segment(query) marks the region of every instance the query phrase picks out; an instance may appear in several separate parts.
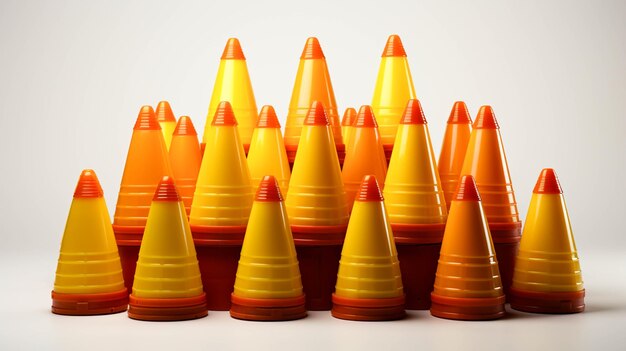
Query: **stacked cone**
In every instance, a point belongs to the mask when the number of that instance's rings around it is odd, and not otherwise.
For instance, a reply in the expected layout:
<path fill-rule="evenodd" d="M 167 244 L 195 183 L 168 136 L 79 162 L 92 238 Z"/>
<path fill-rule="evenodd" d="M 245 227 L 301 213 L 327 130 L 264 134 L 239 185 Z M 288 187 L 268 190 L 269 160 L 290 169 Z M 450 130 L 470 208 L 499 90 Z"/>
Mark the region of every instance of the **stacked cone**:
<path fill-rule="evenodd" d="M 176 186 L 185 206 L 187 215 L 189 215 L 201 161 L 201 154 L 196 131 L 191 120 L 188 116 L 181 116 L 173 133 L 172 140 L 169 150 L 170 161 L 172 170 L 172 174 L 176 182 Z"/>
<path fill-rule="evenodd" d="M 237 128 L 237 122 L 231 106 L 228 102 L 220 102 L 206 138 L 206 146 L 199 173 L 189 218 L 202 275 L 202 281 L 207 297 L 207 303 L 210 310 L 228 310 L 230 306 L 230 297 L 233 287 L 240 252 L 253 200 L 253 189 L 251 185 L 250 174 Z"/>
<path fill-rule="evenodd" d="M 335 97 L 325 57 L 317 38 L 308 38 L 301 56 L 297 74 L 288 111 L 285 132 L 285 144 L 290 164 L 293 166 L 302 132 L 303 124 L 311 105 L 315 101 L 321 102 L 325 108 L 326 114 L 330 124 L 340 164 L 342 164 L 345 157 L 345 150 Z"/>
<path fill-rule="evenodd" d="M 153 198 L 139 255 L 128 311 L 129 317 L 134 319 L 154 321 L 169 321 L 193 319 L 207 316 L 206 298 L 203 290 L 198 263 L 183 202 L 177 191 L 173 178 L 164 176 L 158 186 Z"/>
<path fill-rule="evenodd" d="M 291 320 L 306 317 L 305 301 L 294 243 L 288 221 L 281 191 L 274 176 L 265 176 L 260 182 L 252 208 L 238 266 L 234 289 L 231 298 L 232 303 L 230 311 L 231 317 L 248 320 Z"/>
<path fill-rule="evenodd" d="M 172 173 L 167 150 L 161 129 L 151 106 L 143 106 L 140 111 L 134 127 L 120 188 L 114 219 L 113 228 L 116 238 L 123 270 L 125 284 L 129 291 L 131 289 L 140 246 L 152 198 L 161 177 Z"/>
<path fill-rule="evenodd" d="M 416 95 L 408 63 L 407 56 L 402 43 L 398 35 L 390 35 L 383 52 L 371 105 L 378 120 L 379 128 L 388 163 L 390 160 L 398 125 L 401 119 L 406 102 L 410 99 L 415 99 Z"/>
<path fill-rule="evenodd" d="M 521 230 L 521 223 L 504 149 L 498 125 L 493 110 L 490 106 L 482 106 L 474 123 L 461 173 L 470 175 L 474 177 L 482 198 L 482 202 L 497 255 L 505 294 L 508 294 L 513 274 L 515 259 L 519 245 Z"/>
<path fill-rule="evenodd" d="M 408 101 L 405 111 L 397 131 L 397 135 L 384 187 L 384 194 L 391 224 L 397 246 L 406 296 L 406 309 L 428 309 L 430 305 L 430 295 L 435 277 L 435 273 L 447 217 L 447 210 L 428 129 L 420 102 L 416 98 Z"/>
<path fill-rule="evenodd" d="M 161 129 L 167 149 L 169 149 L 172 141 L 173 134 L 177 124 L 175 116 L 170 106 L 169 102 L 165 101 L 160 101 L 157 106 L 155 113 L 157 119 L 161 128 Z"/>
<path fill-rule="evenodd" d="M 353 131 L 354 133 L 353 125 L 357 118 L 357 113 L 355 109 L 350 107 L 345 110 L 341 123 L 342 136 L 345 146 L 346 157 L 347 156 L 348 150 L 351 144 L 352 137 Z"/>
<path fill-rule="evenodd" d="M 519 251 L 516 261 L 512 285 L 509 298 L 512 308 L 522 311 L 544 313 L 570 313 L 581 312 L 585 309 L 584 298 L 585 294 L 577 251 L 561 187 L 554 170 L 549 168 L 542 171 L 534 189 L 524 228 Z"/>
<path fill-rule="evenodd" d="M 52 312 L 57 314 L 72 315 L 89 315 L 113 313 L 125 311 L 128 303 L 128 292 L 124 285 L 121 265 L 109 215 L 98 178 L 93 170 L 84 170 L 81 174 L 75 190 L 62 241 L 52 296 Z"/>
<path fill-rule="evenodd" d="M 286 206 L 299 260 L 302 279 L 307 301 L 307 310 L 330 310 L 332 306 L 331 296 L 334 288 L 341 250 L 348 222 L 348 211 L 341 173 L 330 124 L 321 102 L 314 101 L 304 122 L 286 200 Z"/>
<path fill-rule="evenodd" d="M 337 318 L 352 320 L 374 321 L 399 319 L 405 316 L 404 305 L 405 300 L 398 258 L 391 228 L 389 224 L 383 199 L 375 175 L 365 175 L 357 195 L 342 251 L 335 292 L 332 297 L 333 302 L 332 315 Z"/>
<path fill-rule="evenodd" d="M 445 232 L 432 295 L 431 315 L 442 318 L 464 320 L 485 320 L 501 318 L 504 314 L 505 297 L 503 293 L 496 256 L 477 188 L 472 176 L 464 175 L 460 179 L 456 195 L 452 200 L 450 214 Z"/>

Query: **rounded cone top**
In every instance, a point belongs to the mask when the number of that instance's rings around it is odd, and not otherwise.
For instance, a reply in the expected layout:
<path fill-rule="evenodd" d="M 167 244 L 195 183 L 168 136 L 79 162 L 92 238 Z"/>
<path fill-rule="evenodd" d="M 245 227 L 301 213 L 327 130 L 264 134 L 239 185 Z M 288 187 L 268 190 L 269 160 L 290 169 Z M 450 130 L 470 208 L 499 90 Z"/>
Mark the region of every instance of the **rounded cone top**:
<path fill-rule="evenodd" d="M 447 123 L 450 124 L 472 124 L 471 118 L 466 105 L 463 101 L 456 101 L 454 104 L 449 116 Z"/>
<path fill-rule="evenodd" d="M 359 111 L 358 116 L 354 124 L 355 127 L 378 127 L 376 120 L 374 116 L 372 108 L 368 105 L 361 106 Z"/>
<path fill-rule="evenodd" d="M 457 189 L 456 194 L 453 200 L 458 201 L 479 201 L 481 200 L 475 181 L 474 177 L 470 175 L 463 175 L 460 180 Z"/>
<path fill-rule="evenodd" d="M 345 110 L 342 120 L 341 125 L 344 126 L 352 126 L 355 122 L 357 117 L 357 113 L 355 109 L 350 107 Z"/>
<path fill-rule="evenodd" d="M 562 194 L 562 189 L 559 181 L 554 169 L 550 168 L 544 168 L 541 172 L 533 191 L 533 193 L 538 194 Z"/>
<path fill-rule="evenodd" d="M 227 101 L 223 101 L 219 103 L 212 122 L 212 126 L 235 126 L 238 124 L 235 117 L 231 104 Z"/>
<path fill-rule="evenodd" d="M 90 169 L 84 169 L 81 174 L 74 193 L 74 198 L 96 198 L 103 197 L 103 191 L 100 184 L 98 179 L 94 171 Z"/>
<path fill-rule="evenodd" d="M 175 183 L 173 178 L 169 176 L 163 176 L 157 188 L 152 201 L 172 201 L 176 202 L 181 200 L 176 188 Z"/>
<path fill-rule="evenodd" d="M 254 201 L 273 202 L 279 202 L 284 200 L 277 181 L 276 177 L 272 175 L 267 175 L 262 178 L 259 184 Z"/>
<path fill-rule="evenodd" d="M 189 116 L 181 116 L 178 122 L 174 131 L 173 135 L 191 135 L 196 136 L 197 134 L 191 119 Z"/>
<path fill-rule="evenodd" d="M 146 106 L 142 106 L 138 115 L 134 128 L 134 130 L 161 130 L 158 120 L 156 118 L 155 113 L 152 107 L 148 105 L 144 105 Z"/>
<path fill-rule="evenodd" d="M 402 118 L 399 124 L 427 124 L 427 123 L 420 101 L 417 99 L 410 99 L 407 104 Z"/>
<path fill-rule="evenodd" d="M 314 37 L 311 37 L 307 39 L 303 52 L 302 51 L 301 59 L 324 59 L 325 57 L 322 50 L 320 45 L 318 39 Z"/>
<path fill-rule="evenodd" d="M 492 107 L 488 105 L 483 105 L 485 106 L 481 106 L 476 119 L 473 125 L 473 128 L 478 129 L 500 129 L 498 124 Z"/>
<path fill-rule="evenodd" d="M 258 128 L 279 128 L 281 127 L 278 119 L 274 109 L 271 105 L 266 105 L 262 107 L 256 126 Z"/>
<path fill-rule="evenodd" d="M 157 106 L 155 113 L 156 117 L 159 122 L 176 122 L 176 119 L 169 103 L 170 102 L 164 101 L 160 101 Z"/>
<path fill-rule="evenodd" d="M 310 107 L 307 115 L 303 123 L 305 125 L 324 125 L 326 126 L 330 124 L 325 112 L 324 107 L 322 103 L 318 101 L 313 101 Z"/>
<path fill-rule="evenodd" d="M 399 36 L 394 34 L 389 36 L 389 37 L 382 55 L 382 57 L 405 57 L 407 56 L 401 40 Z"/>
<path fill-rule="evenodd" d="M 238 38 L 229 38 L 222 54 L 221 59 L 233 59 L 246 60 L 242 50 Z"/>
<path fill-rule="evenodd" d="M 361 183 L 360 187 L 354 200 L 363 202 L 370 201 L 383 201 L 383 196 L 375 176 L 373 175 L 365 175 Z"/>

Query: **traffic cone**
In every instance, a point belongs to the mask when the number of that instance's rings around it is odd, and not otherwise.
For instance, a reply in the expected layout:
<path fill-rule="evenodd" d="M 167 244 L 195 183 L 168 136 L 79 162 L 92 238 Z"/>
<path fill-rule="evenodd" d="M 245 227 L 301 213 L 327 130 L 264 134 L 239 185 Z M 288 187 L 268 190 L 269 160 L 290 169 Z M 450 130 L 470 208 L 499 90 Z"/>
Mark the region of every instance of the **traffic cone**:
<path fill-rule="evenodd" d="M 346 159 L 342 171 L 342 176 L 349 210 L 351 211 L 355 197 L 361 185 L 362 180 L 364 176 L 370 174 L 375 175 L 380 182 L 384 183 L 387 170 L 387 164 L 376 121 L 370 106 L 365 105 L 360 108 L 358 116 L 353 126 L 351 146 L 347 150 Z"/>
<path fill-rule="evenodd" d="M 541 313 L 572 313 L 581 312 L 585 309 L 584 298 L 585 294 L 579 260 L 567 210 L 559 181 L 553 169 L 548 168 L 542 170 L 534 189 L 524 228 L 519 251 L 516 262 L 512 285 L 509 298 L 512 308 L 522 311 Z"/>
<path fill-rule="evenodd" d="M 207 303 L 210 310 L 230 310 L 230 296 L 232 292 L 240 253 L 253 199 L 253 191 L 244 151 L 237 129 L 237 122 L 229 102 L 222 102 L 218 107 L 206 140 L 206 147 L 199 173 L 189 218 L 202 275 L 202 281 L 207 297 Z"/>
<path fill-rule="evenodd" d="M 313 37 L 307 39 L 300 61 L 288 112 L 285 131 L 285 144 L 290 164 L 292 168 L 301 136 L 302 128 L 312 102 L 317 101 L 321 102 L 325 108 L 326 115 L 329 121 L 340 164 L 341 166 L 345 157 L 345 147 L 341 133 L 341 129 L 336 102 L 325 57 L 317 38 Z"/>
<path fill-rule="evenodd" d="M 401 266 L 407 309 L 428 309 L 430 305 L 430 294 L 433 285 L 441 243 L 447 218 L 447 210 L 426 120 L 420 103 L 416 98 L 408 101 L 404 114 L 397 130 L 397 135 L 384 187 L 384 194 Z"/>
<path fill-rule="evenodd" d="M 132 287 L 136 264 L 140 246 L 153 194 L 162 176 L 172 174 L 167 150 L 161 130 L 151 106 L 142 106 L 133 131 L 122 179 L 114 217 L 113 229 L 115 234 L 123 270 L 125 284 L 129 291 Z"/>
<path fill-rule="evenodd" d="M 286 206 L 297 251 L 308 310 L 330 310 L 332 306 L 331 296 L 335 285 L 342 244 L 344 239 L 348 222 L 348 211 L 338 158 L 333 142 L 332 132 L 322 103 L 314 101 L 305 120 L 286 199 Z"/>
<path fill-rule="evenodd" d="M 173 178 L 164 176 L 158 186 L 153 198 L 139 255 L 130 301 L 128 315 L 133 319 L 153 321 L 171 321 L 201 318 L 207 315 L 206 297 L 203 291 L 198 263 L 183 202 L 177 191 Z"/>
<path fill-rule="evenodd" d="M 510 175 L 498 124 L 491 106 L 482 106 L 474 123 L 461 173 L 472 175 L 475 179 L 482 198 L 483 205 L 498 259 L 504 292 L 507 296 L 510 288 L 521 232 L 521 223 Z"/>
<path fill-rule="evenodd" d="M 355 200 L 353 211 L 350 219 L 342 251 L 335 292 L 332 297 L 333 304 L 332 313 L 335 318 L 363 321 L 375 321 L 399 319 L 405 316 L 404 304 L 405 300 L 399 264 L 392 231 L 388 220 L 383 198 L 376 179 L 375 175 L 365 175 L 363 179 Z"/>
<path fill-rule="evenodd" d="M 232 303 L 230 311 L 231 316 L 238 319 L 262 321 L 292 320 L 306 317 L 305 301 L 295 248 L 281 192 L 275 176 L 265 176 L 260 182 L 253 205 L 240 257 L 234 289 L 231 298 Z"/>
<path fill-rule="evenodd" d="M 177 189 L 184 203 L 187 215 L 189 215 L 201 161 L 201 155 L 196 131 L 189 116 L 180 117 L 173 134 L 171 145 L 169 149 L 169 153 L 173 176 L 175 180 Z"/>
<path fill-rule="evenodd" d="M 432 305 L 430 310 L 432 315 L 441 318 L 464 320 L 485 320 L 501 318 L 505 313 L 505 301 L 494 248 L 476 184 L 472 176 L 466 175 L 461 177 L 456 195 L 452 200 L 449 219 L 446 227 L 438 265 L 434 287 L 431 297 Z"/>
<path fill-rule="evenodd" d="M 82 171 L 75 191 L 62 240 L 52 295 L 52 312 L 56 314 L 71 315 L 90 315 L 114 313 L 125 311 L 128 303 L 128 292 L 124 285 L 121 265 L 108 211 L 100 184 L 94 170 L 87 169 Z"/>
<path fill-rule="evenodd" d="M 229 38 L 222 54 L 207 116 L 202 143 L 206 144 L 210 133 L 211 122 L 218 108 L 219 104 L 223 101 L 229 101 L 237 118 L 240 137 L 246 153 L 248 151 L 254 127 L 256 124 L 258 112 L 245 58 L 238 39 L 236 38 Z"/>
<path fill-rule="evenodd" d="M 261 180 L 266 175 L 274 175 L 279 183 L 281 189 L 281 193 L 285 194 L 287 193 L 290 176 L 290 169 L 283 139 L 280 128 L 281 127 L 273 107 L 268 104 L 262 107 L 257 124 L 253 134 L 247 159 L 250 171 L 253 188 L 257 188 Z"/>
<path fill-rule="evenodd" d="M 350 107 L 345 110 L 342 121 L 341 122 L 342 138 L 344 142 L 346 155 L 351 144 L 351 138 L 354 131 L 353 125 L 357 118 L 357 113 L 354 108 Z M 345 163 L 345 158 L 344 161 Z"/>
<path fill-rule="evenodd" d="M 390 35 L 384 50 L 382 56 L 371 106 L 378 121 L 380 132 L 388 163 L 390 160 L 398 125 L 402 117 L 404 109 L 408 100 L 416 98 L 416 95 L 408 63 L 407 56 L 402 43 L 398 35 Z"/>
<path fill-rule="evenodd" d="M 451 200 L 454 197 L 464 160 L 467 147 L 471 132 L 471 119 L 464 101 L 457 101 L 454 104 L 448 120 L 443 141 L 438 163 L 438 169 L 441 180 L 447 207 L 449 209 Z"/>
<path fill-rule="evenodd" d="M 167 149 L 169 150 L 171 144 L 173 133 L 176 127 L 177 123 L 175 116 L 170 106 L 169 102 L 165 101 L 160 101 L 157 106 L 155 113 L 157 119 L 161 128 L 161 129 Z"/>

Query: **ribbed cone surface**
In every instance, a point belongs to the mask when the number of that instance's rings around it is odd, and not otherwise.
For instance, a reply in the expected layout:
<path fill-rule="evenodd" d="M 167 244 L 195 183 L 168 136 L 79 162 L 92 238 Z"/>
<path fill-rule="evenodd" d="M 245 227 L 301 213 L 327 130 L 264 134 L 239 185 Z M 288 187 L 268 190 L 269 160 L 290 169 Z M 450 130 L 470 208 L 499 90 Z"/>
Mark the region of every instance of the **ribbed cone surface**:
<path fill-rule="evenodd" d="M 154 196 L 152 201 L 179 201 L 181 200 L 176 188 L 175 183 L 173 178 L 169 176 L 164 176 L 160 182 L 157 188 Z"/>
<path fill-rule="evenodd" d="M 352 126 L 356 120 L 357 118 L 357 113 L 355 109 L 353 108 L 347 108 L 344 113 L 341 125 L 345 127 L 348 126 Z"/>
<path fill-rule="evenodd" d="M 151 106 L 146 105 L 141 108 L 136 121 L 134 128 L 134 130 L 161 130 L 160 124 L 156 118 L 155 112 Z"/>
<path fill-rule="evenodd" d="M 160 101 L 157 106 L 155 113 L 158 121 L 161 122 L 176 122 L 176 119 L 169 103 L 170 102 L 164 101 Z"/>
<path fill-rule="evenodd" d="M 262 107 L 257 123 L 256 128 L 280 128 L 281 126 L 275 111 L 271 105 L 266 105 Z"/>
<path fill-rule="evenodd" d="M 304 125 L 329 125 L 329 121 L 326 115 L 323 104 L 318 101 L 313 101 L 310 108 L 308 113 L 304 121 Z"/>
<path fill-rule="evenodd" d="M 196 137 L 197 133 L 190 117 L 188 116 L 181 116 L 179 119 L 173 134 L 176 135 L 192 135 Z"/>
<path fill-rule="evenodd" d="M 307 40 L 303 51 L 300 59 L 323 59 L 325 58 L 318 39 L 314 37 L 307 38 Z"/>
<path fill-rule="evenodd" d="M 94 171 L 90 169 L 84 169 L 81 174 L 74 193 L 74 198 L 96 198 L 103 197 L 103 191 L 100 184 L 98 179 Z"/>
<path fill-rule="evenodd" d="M 481 201 L 476 184 L 473 176 L 467 175 L 463 175 L 460 180 L 458 186 L 454 200 L 459 201 Z"/>
<path fill-rule="evenodd" d="M 355 201 L 383 201 L 383 196 L 375 176 L 373 175 L 366 175 L 363 179 L 359 189 L 355 198 Z"/>
<path fill-rule="evenodd" d="M 427 123 L 420 101 L 417 99 L 410 99 L 407 103 L 404 113 L 400 122 L 400 124 L 427 124 Z"/>
<path fill-rule="evenodd" d="M 354 127 L 374 127 L 374 128 L 378 127 L 377 123 L 372 110 L 371 106 L 367 105 L 363 105 L 360 109 L 357 117 L 354 123 Z"/>
<path fill-rule="evenodd" d="M 229 38 L 222 54 L 221 59 L 235 59 L 246 60 L 244 55 L 238 39 L 236 38 Z"/>
<path fill-rule="evenodd" d="M 237 126 L 237 121 L 234 114 L 231 104 L 227 101 L 222 101 L 218 106 L 212 122 L 212 126 Z"/>
<path fill-rule="evenodd" d="M 562 190 L 557 176 L 554 170 L 550 168 L 546 168 L 542 170 L 540 175 L 534 188 L 533 193 L 538 194 L 562 194 Z"/>
<path fill-rule="evenodd" d="M 256 201 L 275 202 L 283 201 L 283 197 L 280 191 L 278 183 L 276 179 L 273 175 L 268 175 L 263 177 L 258 187 L 255 198 Z"/>
<path fill-rule="evenodd" d="M 447 123 L 450 124 L 463 124 L 472 123 L 471 118 L 466 105 L 463 101 L 456 101 L 454 104 L 449 116 Z"/>
<path fill-rule="evenodd" d="M 389 37 L 382 55 L 382 57 L 405 57 L 407 56 L 401 40 L 399 36 L 394 34 L 389 36 Z"/>
<path fill-rule="evenodd" d="M 495 116 L 495 114 L 491 106 L 485 105 L 480 108 L 473 126 L 474 129 L 499 129 L 499 126 Z"/>

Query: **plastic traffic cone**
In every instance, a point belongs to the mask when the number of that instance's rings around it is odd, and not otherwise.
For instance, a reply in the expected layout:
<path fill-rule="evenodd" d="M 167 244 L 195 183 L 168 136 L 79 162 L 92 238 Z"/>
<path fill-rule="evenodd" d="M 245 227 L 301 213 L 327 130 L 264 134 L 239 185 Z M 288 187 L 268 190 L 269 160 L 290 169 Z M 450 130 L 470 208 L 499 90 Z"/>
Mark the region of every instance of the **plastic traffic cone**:
<path fill-rule="evenodd" d="M 128 292 L 124 285 L 121 265 L 109 216 L 102 189 L 94 171 L 87 169 L 82 172 L 75 190 L 62 241 L 52 296 L 52 312 L 57 314 L 74 315 L 89 315 L 115 313 L 127 310 Z"/>
<path fill-rule="evenodd" d="M 207 297 L 209 310 L 228 310 L 241 248 L 253 200 L 253 189 L 251 185 L 250 174 L 237 128 L 237 122 L 229 102 L 222 102 L 218 107 L 206 140 L 206 146 L 196 186 L 190 214 L 190 222 L 199 261 L 203 284 Z"/>
<path fill-rule="evenodd" d="M 203 289 L 194 245 L 183 202 L 177 191 L 173 178 L 164 176 L 155 192 L 142 242 L 130 300 L 129 317 L 134 319 L 154 321 L 168 321 L 194 319 L 207 316 L 206 296 Z"/>
<path fill-rule="evenodd" d="M 356 197 L 345 240 L 342 250 L 335 293 L 332 297 L 333 303 L 332 316 L 343 319 L 371 321 L 376 320 L 391 320 L 401 318 L 405 316 L 404 304 L 405 300 L 399 264 L 392 231 L 388 219 L 383 199 L 375 175 L 366 175 L 363 179 Z"/>
<path fill-rule="evenodd" d="M 305 120 L 286 199 L 286 206 L 297 251 L 307 303 L 307 310 L 329 310 L 332 306 L 331 296 L 334 288 L 342 245 L 348 222 L 348 210 L 339 163 L 333 142 L 333 136 L 322 103 L 314 101 Z"/>
<path fill-rule="evenodd" d="M 404 114 L 400 123 L 384 187 L 384 194 L 391 224 L 397 246 L 406 296 L 406 309 L 428 309 L 430 305 L 430 295 L 435 277 L 436 268 L 447 217 L 447 210 L 426 120 L 420 103 L 416 98 L 408 101 Z"/>
<path fill-rule="evenodd" d="M 160 101 L 157 106 L 155 113 L 157 119 L 161 127 L 162 132 L 166 146 L 169 150 L 171 144 L 173 133 L 176 127 L 177 123 L 176 118 L 170 106 L 169 102 L 165 101 Z"/>
<path fill-rule="evenodd" d="M 360 108 L 358 116 L 353 126 L 353 133 L 351 145 L 347 150 L 346 159 L 342 171 L 342 176 L 346 193 L 349 210 L 351 210 L 356 195 L 361 185 L 363 176 L 370 174 L 375 175 L 377 180 L 384 184 L 387 170 L 387 163 L 378 130 L 376 120 L 369 105 L 365 105 Z"/>
<path fill-rule="evenodd" d="M 238 39 L 236 38 L 229 38 L 222 54 L 209 108 L 202 143 L 207 143 L 211 123 L 221 101 L 229 101 L 231 105 L 238 122 L 238 127 L 242 143 L 246 152 L 248 151 L 254 127 L 256 124 L 258 113 L 257 107 L 245 58 Z"/>
<path fill-rule="evenodd" d="M 461 173 L 474 176 L 482 198 L 483 205 L 498 259 L 505 294 L 508 294 L 513 274 L 515 259 L 519 245 L 521 230 L 521 223 L 504 149 L 498 125 L 493 110 L 490 106 L 482 106 L 474 123 Z"/>
<path fill-rule="evenodd" d="M 339 161 L 342 165 L 345 157 L 345 147 L 341 133 L 341 129 L 336 102 L 325 57 L 317 38 L 308 38 L 301 56 L 287 117 L 284 140 L 290 164 L 293 165 L 301 136 L 301 130 L 312 102 L 317 101 L 321 102 L 325 108 L 326 115 L 331 126 Z"/>
<path fill-rule="evenodd" d="M 438 169 L 441 180 L 447 207 L 449 208 L 451 200 L 454 197 L 464 160 L 471 132 L 471 119 L 464 101 L 457 101 L 454 104 L 448 120 L 443 141 L 438 163 Z"/>
<path fill-rule="evenodd" d="M 151 106 L 142 106 L 135 124 L 123 174 L 114 217 L 113 229 L 115 234 L 123 270 L 126 288 L 131 289 L 140 246 L 152 198 L 161 177 L 172 173 L 167 150 L 160 127 Z"/>
<path fill-rule="evenodd" d="M 256 127 L 254 131 L 247 159 L 250 171 L 253 188 L 257 188 L 261 180 L 266 175 L 274 175 L 279 183 L 283 195 L 287 193 L 290 176 L 290 169 L 283 139 L 280 128 L 281 127 L 273 107 L 268 105 L 262 107 Z"/>
<path fill-rule="evenodd" d="M 402 43 L 398 35 L 390 35 L 383 52 L 373 97 L 371 105 L 378 120 L 379 127 L 388 162 L 390 160 L 399 121 L 400 121 L 406 104 L 409 99 L 415 99 L 416 95 L 408 63 L 407 56 Z"/>
<path fill-rule="evenodd" d="M 173 176 L 175 180 L 177 189 L 184 203 L 187 215 L 189 215 L 201 161 L 201 155 L 196 131 L 191 120 L 188 116 L 181 116 L 174 131 L 170 148 L 169 153 Z"/>
<path fill-rule="evenodd" d="M 281 192 L 275 176 L 265 176 L 260 182 L 253 205 L 240 257 L 234 289 L 231 297 L 232 303 L 230 311 L 231 317 L 248 320 L 291 320 L 306 317 L 305 301 L 295 248 Z"/>
<path fill-rule="evenodd" d="M 524 228 L 519 251 L 516 262 L 512 285 L 509 298 L 512 308 L 522 311 L 544 313 L 570 313 L 581 312 L 585 309 L 584 298 L 585 294 L 579 260 L 567 210 L 559 181 L 553 169 L 548 168 L 542 170 L 534 189 Z"/>
<path fill-rule="evenodd" d="M 432 301 L 431 314 L 436 317 L 452 319 L 469 320 L 484 320 L 500 318 L 504 315 L 505 297 L 503 293 L 496 257 L 487 222 L 481 203 L 479 194 L 472 176 L 465 175 L 461 177 L 456 195 L 452 200 L 449 219 L 446 227 L 432 295 Z"/>
<path fill-rule="evenodd" d="M 351 140 L 353 132 L 353 125 L 357 118 L 357 113 L 354 108 L 350 107 L 345 110 L 341 123 L 342 136 L 345 146 L 346 154 L 347 156 L 349 146 L 351 145 Z"/>

